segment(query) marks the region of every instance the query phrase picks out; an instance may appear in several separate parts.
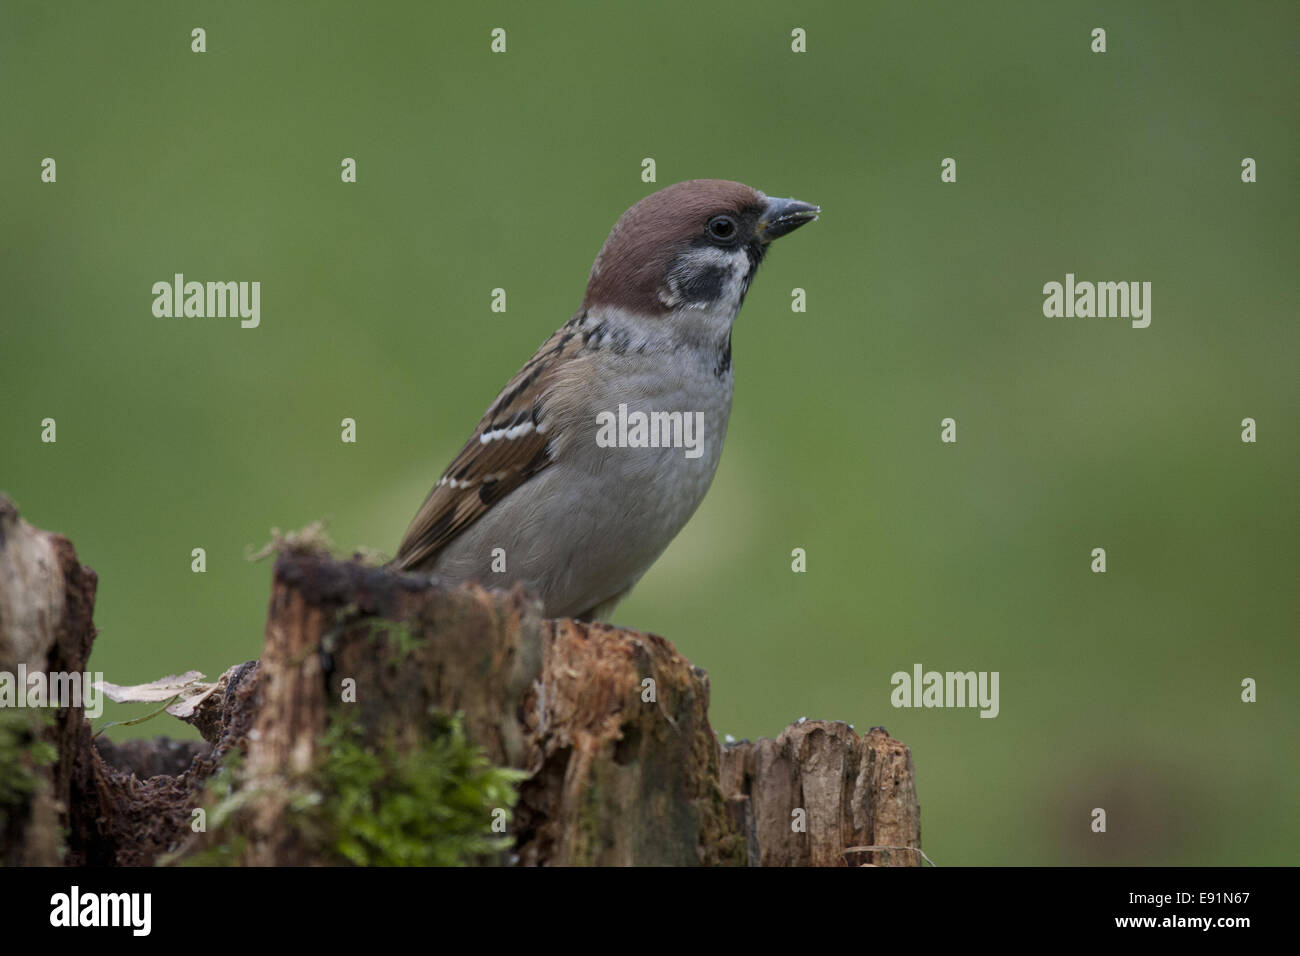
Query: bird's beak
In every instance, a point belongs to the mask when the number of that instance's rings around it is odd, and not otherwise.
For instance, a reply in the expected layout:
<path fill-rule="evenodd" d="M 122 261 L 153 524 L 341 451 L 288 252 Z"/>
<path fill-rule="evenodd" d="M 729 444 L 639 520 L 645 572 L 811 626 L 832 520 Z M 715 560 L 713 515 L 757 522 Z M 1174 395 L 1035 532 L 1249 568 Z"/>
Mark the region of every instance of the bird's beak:
<path fill-rule="evenodd" d="M 821 207 L 793 199 L 769 198 L 757 226 L 757 232 L 761 240 L 766 243 L 785 235 L 801 226 L 818 218 Z"/>

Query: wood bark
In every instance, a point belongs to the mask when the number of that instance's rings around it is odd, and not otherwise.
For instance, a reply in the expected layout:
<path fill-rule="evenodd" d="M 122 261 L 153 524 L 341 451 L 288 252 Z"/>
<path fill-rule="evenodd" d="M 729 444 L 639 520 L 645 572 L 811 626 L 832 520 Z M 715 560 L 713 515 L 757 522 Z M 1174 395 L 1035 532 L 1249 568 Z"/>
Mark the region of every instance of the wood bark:
<path fill-rule="evenodd" d="M 843 722 L 805 721 L 792 725 L 775 738 L 720 746 L 708 722 L 709 680 L 662 637 L 607 625 L 542 620 L 536 603 L 520 590 L 493 593 L 474 586 L 453 588 L 302 547 L 289 547 L 275 561 L 262 658 L 231 667 L 190 717 L 204 741 L 135 740 L 119 745 L 94 739 L 79 707 L 57 710 L 54 724 L 37 731 L 58 747 L 56 763 L 31 768 L 40 784 L 6 815 L 0 857 L 5 864 L 147 865 L 184 855 L 204 842 L 191 831 L 192 812 L 210 798 L 206 787 L 231 752 L 242 754 L 243 780 L 252 796 L 238 818 L 242 863 L 260 866 L 322 862 L 292 823 L 289 781 L 319 765 L 324 731 L 341 708 L 358 721 L 366 738 L 413 746 L 429 712 L 461 713 L 466 735 L 496 765 L 523 770 L 508 862 L 526 865 L 920 865 L 920 827 L 911 753 L 878 727 L 862 738 Z M 28 526 L 0 494 L 0 670 L 84 671 L 94 637 L 95 572 L 80 565 L 70 541 Z"/>

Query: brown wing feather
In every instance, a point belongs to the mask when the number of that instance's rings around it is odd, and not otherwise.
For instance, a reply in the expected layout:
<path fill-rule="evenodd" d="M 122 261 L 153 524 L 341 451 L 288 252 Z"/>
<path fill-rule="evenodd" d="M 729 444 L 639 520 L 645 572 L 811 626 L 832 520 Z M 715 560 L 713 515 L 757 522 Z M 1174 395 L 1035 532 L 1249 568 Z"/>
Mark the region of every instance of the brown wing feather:
<path fill-rule="evenodd" d="M 414 569 L 427 562 L 497 502 L 552 462 L 552 449 L 547 433 L 542 400 L 550 377 L 580 342 L 577 330 L 582 314 L 554 333 L 509 382 L 480 421 L 473 434 L 434 486 L 405 534 L 394 562 L 401 569 Z M 515 438 L 497 437 L 483 443 L 482 437 L 526 425 L 531 425 Z"/>

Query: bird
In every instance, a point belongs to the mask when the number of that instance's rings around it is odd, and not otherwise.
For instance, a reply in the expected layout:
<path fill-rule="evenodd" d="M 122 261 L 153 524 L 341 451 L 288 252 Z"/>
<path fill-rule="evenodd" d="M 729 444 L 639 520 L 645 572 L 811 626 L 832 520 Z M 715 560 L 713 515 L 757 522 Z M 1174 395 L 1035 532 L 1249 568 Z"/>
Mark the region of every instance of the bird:
<path fill-rule="evenodd" d="M 474 581 L 490 589 L 521 584 L 540 599 L 544 617 L 604 622 L 692 516 L 713 480 L 719 463 L 733 397 L 732 327 L 756 272 L 773 241 L 818 218 L 821 207 L 794 199 L 772 197 L 739 182 L 703 178 L 669 185 L 640 199 L 616 221 L 591 267 L 582 303 L 571 319 L 553 333 L 502 389 L 421 505 L 402 540 L 391 566 L 450 585 Z"/>

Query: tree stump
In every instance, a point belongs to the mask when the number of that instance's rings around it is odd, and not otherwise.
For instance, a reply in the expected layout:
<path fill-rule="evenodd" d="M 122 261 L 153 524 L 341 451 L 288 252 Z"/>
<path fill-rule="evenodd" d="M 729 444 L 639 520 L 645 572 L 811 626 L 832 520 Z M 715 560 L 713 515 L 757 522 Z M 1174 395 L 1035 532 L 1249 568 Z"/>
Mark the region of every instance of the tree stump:
<path fill-rule="evenodd" d="M 391 760 L 418 753 L 434 715 L 459 714 L 464 736 L 495 766 L 517 770 L 518 799 L 505 832 L 508 849 L 483 856 L 482 861 L 528 865 L 920 865 L 920 827 L 910 751 L 878 727 L 862 738 L 843 722 L 803 721 L 776 737 L 720 747 L 708 721 L 709 679 L 659 636 L 598 624 L 542 620 L 537 603 L 521 590 L 494 593 L 475 586 L 454 588 L 353 560 L 336 560 L 315 546 L 291 543 L 276 557 L 261 660 L 232 666 L 213 686 L 175 677 L 195 691 L 168 709 L 199 729 L 203 742 L 159 739 L 117 745 L 94 739 L 79 706 L 57 710 L 53 723 L 25 722 L 0 741 L 0 771 L 31 785 L 0 791 L 0 858 L 5 864 L 142 865 L 196 859 L 219 843 L 231 864 L 290 865 L 340 862 L 336 844 L 303 827 L 305 797 L 320 798 L 319 769 L 333 757 L 331 729 L 344 722 L 367 749 L 382 748 Z M 95 634 L 92 616 L 97 580 L 65 538 L 29 527 L 0 494 L 0 671 L 83 672 Z M 54 745 L 53 762 L 39 759 L 41 742 Z"/>

